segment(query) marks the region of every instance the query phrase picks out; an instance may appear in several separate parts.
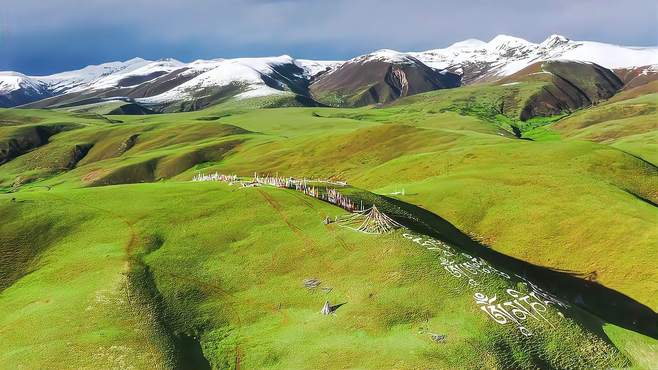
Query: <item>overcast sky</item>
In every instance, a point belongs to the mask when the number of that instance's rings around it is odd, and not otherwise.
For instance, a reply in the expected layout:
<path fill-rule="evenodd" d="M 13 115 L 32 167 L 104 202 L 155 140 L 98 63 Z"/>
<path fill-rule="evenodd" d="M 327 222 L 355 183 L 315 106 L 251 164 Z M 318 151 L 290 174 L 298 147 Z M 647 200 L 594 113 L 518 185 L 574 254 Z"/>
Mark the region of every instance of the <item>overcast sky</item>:
<path fill-rule="evenodd" d="M 556 1 L 502 0 L 468 0 L 450 1 L 428 0 L 52 0 L 2 0 L 0 7 L 0 70 L 14 70 L 37 75 L 78 68 L 107 61 L 128 59 L 138 56 L 149 59 L 172 57 L 185 61 L 203 58 L 280 55 L 287 54 L 299 58 L 326 59 L 343 59 L 381 48 L 388 48 L 405 51 L 439 48 L 467 38 L 477 38 L 487 41 L 497 34 L 507 34 L 538 42 L 553 34 L 560 34 L 576 40 L 590 40 L 637 46 L 656 46 L 658 42 L 658 8 L 656 0 L 560 0 Z"/>

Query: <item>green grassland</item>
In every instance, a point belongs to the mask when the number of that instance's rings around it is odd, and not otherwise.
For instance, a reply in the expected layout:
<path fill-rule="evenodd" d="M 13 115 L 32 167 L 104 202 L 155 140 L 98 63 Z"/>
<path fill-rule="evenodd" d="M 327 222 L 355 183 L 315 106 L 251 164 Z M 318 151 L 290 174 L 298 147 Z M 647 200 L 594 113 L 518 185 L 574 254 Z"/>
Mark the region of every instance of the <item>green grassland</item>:
<path fill-rule="evenodd" d="M 339 179 L 371 192 L 368 199 L 407 205 L 415 221 L 425 212 L 442 218 L 466 239 L 476 240 L 474 248 L 512 259 L 503 267 L 513 272 L 525 264 L 560 271 L 560 275 L 598 284 L 655 313 L 658 306 L 658 271 L 650 265 L 658 259 L 658 211 L 655 94 L 610 101 L 564 116 L 538 118 L 522 122 L 518 119 L 523 103 L 542 86 L 535 81 L 506 86 L 485 85 L 438 91 L 405 98 L 389 106 L 351 109 L 286 107 L 274 109 L 283 97 L 224 103 L 198 112 L 133 116 L 42 110 L 0 110 L 0 151 L 35 132 L 50 130 L 46 140 L 28 140 L 20 153 L 0 166 L 0 266 L 0 362 L 34 367 L 90 368 L 100 362 L 128 368 L 174 367 L 200 360 L 199 366 L 259 368 L 379 368 L 614 367 L 650 368 L 658 359 L 655 327 L 623 327 L 621 322 L 606 322 L 605 296 L 574 303 L 574 296 L 552 292 L 573 304 L 556 329 L 539 328 L 530 341 L 508 327 L 495 324 L 473 303 L 474 291 L 447 276 L 436 256 L 401 237 L 400 233 L 375 237 L 320 223 L 324 216 L 343 213 L 340 209 L 287 190 L 241 189 L 215 183 L 188 183 L 195 173 L 217 171 L 247 176 L 255 172 Z M 334 288 L 328 293 L 304 289 L 302 280 L 313 277 Z M 318 313 L 325 299 L 344 304 L 329 318 Z M 484 285 L 504 295 L 504 280 L 493 279 Z M 426 330 L 448 335 L 445 343 L 433 343 Z M 373 194 L 390 195 L 404 188 L 404 193 L 385 201 Z"/>
<path fill-rule="evenodd" d="M 556 124 L 553 129 L 563 137 L 605 143 L 637 156 L 654 164 L 658 163 L 658 92 L 603 104 L 591 109 L 578 112 Z"/>
<path fill-rule="evenodd" d="M 14 266 L 14 283 L 1 292 L 2 363 L 15 363 L 27 368 L 92 367 L 100 361 L 110 367 L 171 367 L 191 358 L 189 345 L 180 338 L 197 338 L 206 358 L 214 367 L 279 368 L 359 367 L 438 368 L 524 367 L 542 364 L 557 367 L 597 365 L 622 366 L 629 363 L 627 358 L 580 321 L 577 308 L 562 309 L 568 318 L 561 318 L 553 308 L 544 314 L 550 322 L 534 321 L 527 326 L 535 333 L 526 340 L 512 327 L 495 324 L 473 304 L 473 292 L 484 289 L 501 294 L 506 287 L 524 288 L 494 275 L 482 280 L 476 290 L 468 287 L 463 279 L 456 279 L 443 270 L 437 255 L 401 237 L 401 231 L 387 236 L 372 236 L 320 222 L 323 217 L 343 214 L 339 209 L 290 191 L 274 189 L 240 189 L 213 182 L 131 185 L 17 194 L 15 202 L 2 195 L 0 213 L 15 221 L 1 226 L 3 235 L 20 237 L 23 244 L 39 246 L 30 256 L 10 256 L 3 266 Z M 326 299 L 343 305 L 331 316 L 321 316 L 318 311 Z M 332 291 L 305 289 L 303 281 L 312 276 Z M 439 332 L 447 338 L 445 345 L 432 342 L 429 332 Z M 20 229 L 28 221 L 39 228 L 40 234 Z"/>

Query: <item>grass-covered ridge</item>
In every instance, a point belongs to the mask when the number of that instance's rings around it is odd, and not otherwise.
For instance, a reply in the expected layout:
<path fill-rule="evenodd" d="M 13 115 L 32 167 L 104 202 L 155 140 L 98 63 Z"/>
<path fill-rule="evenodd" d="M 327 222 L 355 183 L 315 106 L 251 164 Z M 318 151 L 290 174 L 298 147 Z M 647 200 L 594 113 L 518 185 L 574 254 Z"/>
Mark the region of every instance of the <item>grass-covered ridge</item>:
<path fill-rule="evenodd" d="M 35 110 L 0 110 L 0 148 L 26 142 L 0 169 L 0 219 L 0 257 L 0 361 L 24 363 L 29 367 L 51 366 L 81 368 L 100 362 L 141 368 L 172 367 L 194 360 L 201 366 L 256 368 L 361 367 L 448 368 L 585 366 L 596 362 L 602 366 L 650 368 L 656 359 L 655 327 L 645 321 L 632 322 L 635 316 L 652 319 L 658 305 L 657 271 L 637 264 L 656 260 L 658 181 L 653 152 L 655 101 L 651 95 L 614 100 L 565 116 L 518 120 L 522 103 L 542 84 L 527 82 L 511 85 L 476 86 L 417 95 L 385 107 L 349 109 L 296 107 L 263 109 L 279 103 L 270 99 L 231 102 L 192 113 L 129 116 Z M 522 281 L 496 277 L 483 282 L 487 291 L 477 291 L 447 272 L 436 253 L 397 234 L 368 236 L 321 222 L 327 216 L 342 214 L 342 210 L 291 191 L 264 188 L 243 189 L 215 183 L 188 183 L 195 173 L 216 171 L 249 176 L 254 172 L 345 180 L 358 188 L 350 196 L 378 202 L 393 215 L 402 207 L 411 221 L 426 223 L 412 232 L 450 242 L 459 251 L 482 257 L 502 271 L 529 275 L 568 304 L 563 321 L 551 310 L 551 331 L 530 321 L 533 338 L 524 338 L 516 326 L 495 324 L 475 303 L 474 293 L 507 298 L 509 288 L 527 294 Z M 325 299 L 342 305 L 333 318 L 318 313 Z M 306 278 L 318 278 L 331 292 L 303 288 Z M 434 343 L 429 332 L 446 335 L 445 343 Z M 45 128 L 53 132 L 43 137 L 32 135 Z M 40 339 L 29 334 L 41 330 Z"/>
<path fill-rule="evenodd" d="M 36 207 L 60 228 L 72 219 L 81 229 L 64 231 L 66 240 L 56 241 L 40 253 L 33 272 L 1 293 L 3 362 L 21 363 L 33 368 L 43 366 L 45 359 L 66 357 L 57 367 L 85 367 L 101 361 L 112 366 L 177 366 L 188 360 L 193 346 L 185 338 L 196 338 L 207 361 L 214 367 L 295 368 L 359 365 L 376 369 L 394 363 L 406 369 L 431 364 L 438 367 L 529 366 L 542 364 L 559 367 L 586 365 L 621 366 L 630 361 L 606 342 L 576 307 L 545 305 L 524 322 L 527 338 L 515 324 L 499 325 L 480 309 L 474 298 L 479 293 L 505 298 L 510 287 L 525 295 L 533 290 L 508 271 L 481 266 L 476 286 L 442 267 L 445 256 L 456 263 L 469 262 L 458 246 L 444 247 L 417 233 L 403 230 L 387 236 L 371 236 L 319 222 L 325 217 L 345 212 L 292 191 L 272 189 L 240 189 L 214 183 L 174 183 L 137 185 L 17 194 L 15 202 L 2 195 L 2 213 L 12 210 L 29 213 Z M 83 324 L 71 331 L 67 311 L 81 307 Z M 331 317 L 318 314 L 324 300 L 343 305 Z M 37 341 L 26 333 L 27 325 L 47 327 Z M 319 279 L 324 290 L 303 287 L 305 278 Z M 434 343 L 431 333 L 445 335 L 445 344 Z M 13 225 L 3 225 L 3 235 L 13 234 Z M 42 356 L 33 357 L 27 347 L 38 348 Z M 115 194 L 135 200 L 128 205 Z M 392 215 L 396 207 L 382 205 Z M 182 206 L 193 202 L 203 206 Z"/>

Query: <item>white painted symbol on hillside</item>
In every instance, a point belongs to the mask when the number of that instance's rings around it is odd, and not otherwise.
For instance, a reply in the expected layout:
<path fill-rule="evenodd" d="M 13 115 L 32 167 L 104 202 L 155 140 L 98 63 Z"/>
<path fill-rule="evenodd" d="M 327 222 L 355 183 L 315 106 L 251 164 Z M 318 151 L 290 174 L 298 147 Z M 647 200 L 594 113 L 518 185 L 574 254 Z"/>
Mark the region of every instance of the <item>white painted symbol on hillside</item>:
<path fill-rule="evenodd" d="M 525 325 L 526 320 L 531 319 L 543 324 L 554 326 L 547 318 L 548 306 L 552 305 L 556 307 L 566 308 L 570 306 L 525 278 L 515 274 L 531 292 L 525 294 L 511 288 L 506 289 L 506 293 L 510 298 L 504 301 L 495 294 L 489 295 L 479 292 L 474 293 L 475 303 L 495 322 L 501 325 L 512 324 L 516 326 L 521 334 L 532 337 L 532 333 Z M 510 275 L 493 267 L 481 258 L 477 258 L 465 253 L 459 253 L 446 243 L 426 236 L 421 236 L 403 232 L 403 237 L 431 251 L 440 253 L 439 259 L 446 272 L 453 278 L 465 281 L 469 287 L 474 288 L 481 285 L 481 281 L 488 276 L 498 276 L 508 280 L 510 284 L 514 283 Z M 565 317 L 562 313 L 558 311 L 558 316 Z"/>

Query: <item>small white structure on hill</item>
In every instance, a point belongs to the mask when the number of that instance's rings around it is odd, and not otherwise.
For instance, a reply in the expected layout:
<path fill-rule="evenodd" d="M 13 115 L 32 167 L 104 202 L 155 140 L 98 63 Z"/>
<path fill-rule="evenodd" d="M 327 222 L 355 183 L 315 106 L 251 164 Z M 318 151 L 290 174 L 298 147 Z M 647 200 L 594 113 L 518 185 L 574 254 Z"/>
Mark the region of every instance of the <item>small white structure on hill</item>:
<path fill-rule="evenodd" d="M 331 306 L 329 301 L 325 301 L 325 303 L 321 311 L 321 314 L 325 315 L 329 315 L 329 314 L 333 313 Z"/>

